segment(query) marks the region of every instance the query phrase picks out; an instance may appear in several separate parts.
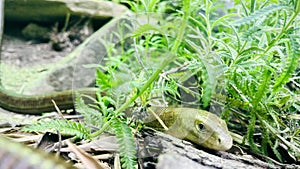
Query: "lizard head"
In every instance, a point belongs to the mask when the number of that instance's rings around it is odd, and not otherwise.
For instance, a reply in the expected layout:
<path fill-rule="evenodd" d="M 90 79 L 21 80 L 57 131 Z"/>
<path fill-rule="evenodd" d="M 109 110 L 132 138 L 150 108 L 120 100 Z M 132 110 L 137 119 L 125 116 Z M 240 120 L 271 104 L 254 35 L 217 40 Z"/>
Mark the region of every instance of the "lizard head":
<path fill-rule="evenodd" d="M 181 139 L 185 139 L 207 148 L 215 150 L 219 150 L 224 151 L 230 149 L 232 145 L 232 138 L 227 128 L 226 122 L 218 117 L 218 116 L 207 111 L 191 108 L 156 108 L 154 112 L 159 112 L 160 117 L 168 127 L 168 130 L 164 132 Z M 162 127 L 155 119 L 154 122 L 147 123 L 147 125 L 153 127 L 158 126 Z"/>
<path fill-rule="evenodd" d="M 200 145 L 211 149 L 216 150 L 224 151 L 230 149 L 232 145 L 232 138 L 229 132 L 226 124 L 224 120 L 220 119 L 219 117 L 214 114 L 204 111 L 206 112 L 197 113 L 193 114 L 195 115 L 189 126 L 189 131 L 186 137 L 189 140 Z M 204 110 L 199 110 L 202 111 Z"/>

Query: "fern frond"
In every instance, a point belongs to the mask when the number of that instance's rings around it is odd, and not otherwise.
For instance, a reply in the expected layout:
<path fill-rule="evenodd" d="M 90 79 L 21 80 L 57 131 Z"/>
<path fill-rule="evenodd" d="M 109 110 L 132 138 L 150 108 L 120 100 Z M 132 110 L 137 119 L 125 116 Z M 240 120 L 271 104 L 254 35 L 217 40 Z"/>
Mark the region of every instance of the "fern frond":
<path fill-rule="evenodd" d="M 208 106 L 211 100 L 212 95 L 215 91 L 217 86 L 220 81 L 218 81 L 221 76 L 226 72 L 228 68 L 227 65 L 226 65 L 222 63 L 218 63 L 214 61 L 215 63 L 205 58 L 201 59 L 202 64 L 203 62 L 202 77 L 203 82 L 201 85 L 203 90 L 202 93 L 202 98 L 203 106 L 206 107 Z M 214 56 L 215 58 L 213 59 L 217 60 L 218 59 L 217 57 L 219 56 Z"/>
<path fill-rule="evenodd" d="M 273 91 L 275 92 L 285 84 L 289 81 L 289 79 L 292 75 L 296 69 L 298 65 L 298 62 L 300 58 L 300 46 L 298 40 L 296 39 L 300 37 L 295 35 L 294 36 L 290 35 L 290 40 L 291 46 L 288 53 L 287 63 L 283 63 L 286 65 L 279 78 L 277 78 L 275 83 L 273 87 Z"/>
<path fill-rule="evenodd" d="M 63 135 L 74 135 L 82 139 L 88 139 L 89 137 L 90 132 L 90 128 L 78 122 L 67 120 L 55 119 L 57 120 L 41 121 L 40 121 L 34 124 L 27 126 L 25 126 L 22 130 L 22 131 L 27 132 L 44 132 L 48 130 L 53 131 L 54 133 L 58 130 Z"/>
<path fill-rule="evenodd" d="M 136 161 L 136 148 L 134 138 L 132 132 L 130 128 L 126 123 L 127 122 L 115 118 L 114 120 L 113 118 L 112 126 L 115 134 L 117 138 L 117 142 L 119 146 L 120 150 L 121 160 L 122 164 L 122 168 L 131 169 L 135 169 Z"/>
<path fill-rule="evenodd" d="M 203 84 L 201 84 L 202 90 L 203 88 L 202 95 L 202 102 L 204 107 L 207 107 L 210 101 L 217 84 L 217 79 L 221 74 L 225 72 L 228 67 L 224 64 L 218 61 L 221 59 L 217 57 L 220 57 L 216 55 L 214 56 L 209 56 L 205 57 L 202 52 L 196 44 L 192 41 L 187 39 L 186 41 L 189 46 L 193 48 L 193 50 L 197 52 L 200 61 L 198 65 L 202 67 L 202 76 Z"/>
<path fill-rule="evenodd" d="M 262 153 L 267 156 L 268 156 L 268 143 L 271 142 L 270 139 L 269 134 L 270 134 L 267 129 L 263 128 L 262 134 L 261 149 Z M 264 125 L 263 127 L 265 127 Z"/>
<path fill-rule="evenodd" d="M 247 128 L 247 139 L 252 150 L 257 151 L 255 152 L 259 152 L 259 150 L 255 144 L 254 139 L 255 126 L 256 122 L 256 116 L 255 112 L 251 111 L 253 112 L 250 113 L 251 117 L 249 124 Z"/>
<path fill-rule="evenodd" d="M 255 21 L 264 18 L 268 18 L 265 16 L 267 16 L 273 13 L 281 10 L 288 7 L 287 5 L 281 4 L 273 4 L 266 7 L 256 11 L 250 15 L 242 18 L 233 23 L 234 26 L 240 26 L 249 24 L 255 22 Z"/>
<path fill-rule="evenodd" d="M 76 111 L 80 113 L 84 117 L 85 123 L 94 125 L 96 127 L 100 128 L 102 125 L 102 119 L 103 121 L 102 115 L 99 111 L 93 108 L 92 108 L 86 104 L 85 103 L 83 99 L 81 94 L 77 94 L 76 97 L 75 105 Z"/>
<path fill-rule="evenodd" d="M 265 69 L 263 73 L 262 72 L 262 76 L 261 79 L 259 83 L 258 90 L 256 92 L 252 101 L 252 106 L 253 104 L 254 109 L 256 109 L 259 103 L 268 92 L 269 87 L 272 75 L 271 77 L 271 71 L 267 69 Z"/>
<path fill-rule="evenodd" d="M 202 76 L 201 78 L 203 79 L 203 83 L 201 84 L 202 90 L 202 99 L 203 107 L 207 107 L 208 106 L 211 99 L 212 95 L 215 85 L 214 83 L 213 85 L 214 80 L 210 78 L 214 78 L 209 76 L 211 76 L 208 72 L 206 68 L 203 66 L 202 72 Z"/>
<path fill-rule="evenodd" d="M 272 150 L 273 152 L 280 162 L 283 162 L 283 160 L 282 156 L 278 150 L 278 140 L 276 140 L 274 144 L 270 143 L 269 144 L 272 148 Z"/>
<path fill-rule="evenodd" d="M 155 31 L 160 33 L 161 35 L 165 36 L 165 33 L 161 30 L 162 29 L 158 27 L 151 24 L 145 24 L 143 25 L 142 25 L 136 30 L 135 31 L 133 34 L 133 37 L 137 37 L 142 35 L 147 32 L 151 31 Z"/>
<path fill-rule="evenodd" d="M 251 27 L 246 30 L 248 31 L 245 31 L 242 35 L 241 39 L 245 41 L 250 41 L 256 38 L 254 37 L 257 33 L 257 32 L 261 31 L 261 27 L 259 27 L 259 26 L 255 24 L 256 25 L 254 25 Z"/>
<path fill-rule="evenodd" d="M 112 88 L 111 87 L 111 81 L 107 75 L 100 70 L 98 69 L 96 69 L 96 76 L 97 74 L 96 80 L 96 84 L 103 90 Z M 99 67 L 101 67 L 100 65 Z"/>

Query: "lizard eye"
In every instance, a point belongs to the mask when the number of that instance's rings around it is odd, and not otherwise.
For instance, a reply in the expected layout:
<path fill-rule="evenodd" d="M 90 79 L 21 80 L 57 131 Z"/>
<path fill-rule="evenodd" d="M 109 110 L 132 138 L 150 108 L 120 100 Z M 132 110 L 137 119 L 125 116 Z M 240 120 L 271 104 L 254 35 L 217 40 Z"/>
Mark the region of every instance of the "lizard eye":
<path fill-rule="evenodd" d="M 198 128 L 200 131 L 205 129 L 205 128 L 204 124 L 200 123 L 198 124 Z"/>

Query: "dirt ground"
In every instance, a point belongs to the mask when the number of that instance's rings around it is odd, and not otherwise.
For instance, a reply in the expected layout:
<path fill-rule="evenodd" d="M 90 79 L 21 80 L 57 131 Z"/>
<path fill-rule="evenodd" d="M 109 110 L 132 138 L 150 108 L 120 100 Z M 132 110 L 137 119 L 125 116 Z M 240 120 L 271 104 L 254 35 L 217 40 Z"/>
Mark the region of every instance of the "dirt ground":
<path fill-rule="evenodd" d="M 2 45 L 1 61 L 6 64 L 12 65 L 21 68 L 34 66 L 39 65 L 46 65 L 50 63 L 54 63 L 58 61 L 69 53 L 73 48 L 69 47 L 71 48 L 61 51 L 56 51 L 52 49 L 51 44 L 47 43 L 34 43 L 34 41 L 27 41 L 27 40 L 10 35 L 4 35 Z"/>
<path fill-rule="evenodd" d="M 59 32 L 54 30 L 54 25 L 47 29 L 50 31 L 47 33 L 50 39 L 44 40 L 40 40 L 39 37 L 30 37 L 26 36 L 23 32 L 26 27 L 22 26 L 15 26 L 7 25 L 4 30 L 4 34 L 2 38 L 1 58 L 1 62 L 0 72 L 2 83 L 6 88 L 14 90 L 21 90 L 22 86 L 25 82 L 35 78 L 35 77 L 43 72 L 47 71 L 48 68 L 62 59 L 70 53 L 88 36 L 93 33 L 93 30 L 88 30 L 91 32 L 85 32 L 85 34 L 81 34 L 77 32 L 65 31 L 67 32 Z M 72 33 L 82 35 L 79 39 L 71 39 Z M 82 30 L 82 26 L 81 28 L 71 30 Z"/>

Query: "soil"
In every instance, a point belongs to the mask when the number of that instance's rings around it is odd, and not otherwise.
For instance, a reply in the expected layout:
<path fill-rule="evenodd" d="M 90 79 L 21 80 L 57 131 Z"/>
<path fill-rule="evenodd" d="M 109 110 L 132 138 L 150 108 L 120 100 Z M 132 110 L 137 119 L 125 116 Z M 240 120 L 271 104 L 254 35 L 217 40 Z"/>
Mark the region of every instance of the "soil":
<path fill-rule="evenodd" d="M 95 31 L 91 28 L 86 26 L 89 24 L 80 24 L 80 26 L 74 26 L 63 32 L 59 32 L 57 26 L 53 25 L 48 28 L 49 32 L 42 32 L 48 36 L 48 39 L 42 39 L 38 36 L 34 37 L 24 33 L 24 30 L 27 29 L 25 25 L 7 25 L 4 30 L 0 60 L 1 66 L 0 68 L 1 76 L 2 83 L 6 88 L 19 91 L 24 83 L 29 80 L 38 76 L 36 75 L 46 71 L 48 68 L 62 59 L 70 53 L 86 38 Z M 47 29 L 41 26 L 37 25 L 34 30 L 28 30 L 26 31 L 37 32 L 39 28 L 43 30 Z M 36 35 L 42 35 L 40 33 Z M 33 23 L 29 23 L 29 25 Z"/>
<path fill-rule="evenodd" d="M 53 50 L 50 43 L 36 43 L 33 41 L 29 41 L 22 39 L 22 38 L 10 35 L 4 35 L 3 38 L 2 47 L 1 60 L 3 63 L 12 65 L 16 66 L 20 68 L 28 67 L 38 65 L 46 65 L 50 63 L 54 63 L 58 61 L 68 54 L 75 47 L 69 47 L 69 48 L 62 51 L 57 51 Z"/>

